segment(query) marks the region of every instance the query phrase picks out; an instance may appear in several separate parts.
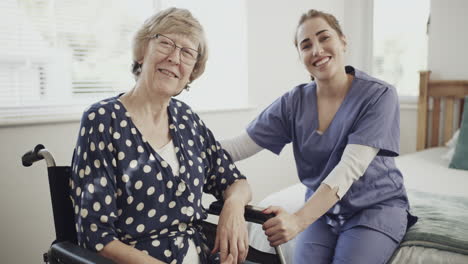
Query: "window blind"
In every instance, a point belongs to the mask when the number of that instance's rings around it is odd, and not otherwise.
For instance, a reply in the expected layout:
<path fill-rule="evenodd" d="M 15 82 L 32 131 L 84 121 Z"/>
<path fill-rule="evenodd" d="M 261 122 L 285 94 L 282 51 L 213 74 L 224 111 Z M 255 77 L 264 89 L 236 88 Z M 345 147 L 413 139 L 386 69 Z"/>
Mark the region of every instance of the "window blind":
<path fill-rule="evenodd" d="M 10 124 L 46 120 L 58 120 L 68 117 L 79 117 L 86 106 L 98 100 L 130 89 L 135 83 L 130 72 L 131 58 L 131 39 L 145 18 L 155 11 L 154 0 L 138 1 L 138 7 L 131 0 L 85 0 L 81 1 L 65 0 L 3 0 L 0 4 L 0 15 L 5 24 L 0 28 L 0 124 Z"/>

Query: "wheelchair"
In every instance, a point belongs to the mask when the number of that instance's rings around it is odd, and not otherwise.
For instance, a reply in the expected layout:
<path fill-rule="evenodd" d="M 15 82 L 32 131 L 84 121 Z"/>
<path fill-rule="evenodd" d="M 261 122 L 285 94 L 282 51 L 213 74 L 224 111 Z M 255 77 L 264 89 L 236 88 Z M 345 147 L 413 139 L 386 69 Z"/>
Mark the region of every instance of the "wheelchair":
<path fill-rule="evenodd" d="M 52 155 L 42 144 L 38 144 L 34 149 L 25 153 L 22 157 L 22 162 L 23 166 L 27 167 L 31 166 L 34 162 L 44 159 L 47 165 L 49 186 L 52 204 L 54 224 L 56 236 L 49 249 L 43 256 L 44 263 L 84 264 L 98 263 L 99 264 L 110 264 L 114 262 L 96 253 L 78 246 L 72 202 L 69 193 L 70 191 L 69 182 L 71 175 L 71 166 L 56 166 L 55 161 Z M 272 254 L 260 251 L 250 246 L 247 258 L 247 261 L 251 263 L 267 263 L 272 264 L 279 263 L 284 264 L 285 260 L 280 246 L 275 247 L 276 254 Z M 246 221 L 260 224 L 275 216 L 272 214 L 268 215 L 261 213 L 261 208 L 257 208 L 248 204 L 245 208 L 245 216 Z M 202 225 L 205 235 L 208 239 L 209 247 L 213 249 L 213 243 L 216 233 L 216 225 L 205 221 Z M 207 212 L 214 215 L 219 215 L 223 206 L 222 201 L 215 201 L 210 206 Z"/>

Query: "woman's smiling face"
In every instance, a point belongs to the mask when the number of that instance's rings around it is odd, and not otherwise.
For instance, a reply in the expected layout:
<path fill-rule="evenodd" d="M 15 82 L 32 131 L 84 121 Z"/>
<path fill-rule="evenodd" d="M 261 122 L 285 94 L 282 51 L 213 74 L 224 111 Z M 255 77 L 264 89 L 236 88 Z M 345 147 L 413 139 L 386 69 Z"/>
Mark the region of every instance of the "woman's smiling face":
<path fill-rule="evenodd" d="M 188 64 L 181 61 L 181 52 L 180 48 L 176 48 L 168 54 L 162 53 L 158 47 L 159 44 L 157 39 L 152 39 L 148 44 L 143 60 L 143 65 L 141 77 L 149 82 L 149 87 L 151 87 L 159 94 L 163 94 L 169 96 L 173 96 L 179 94 L 190 81 L 190 77 L 194 68 L 194 64 Z M 187 37 L 179 34 L 173 34 L 169 33 L 163 35 L 168 37 L 179 47 L 189 48 L 197 50 L 198 44 Z"/>
<path fill-rule="evenodd" d="M 333 78 L 338 71 L 343 71 L 345 66 L 344 60 L 344 56 L 346 45 L 346 41 L 344 36 L 340 36 L 322 17 L 315 17 L 307 20 L 299 26 L 297 33 L 298 50 L 302 61 L 309 73 L 317 80 L 325 80 Z"/>

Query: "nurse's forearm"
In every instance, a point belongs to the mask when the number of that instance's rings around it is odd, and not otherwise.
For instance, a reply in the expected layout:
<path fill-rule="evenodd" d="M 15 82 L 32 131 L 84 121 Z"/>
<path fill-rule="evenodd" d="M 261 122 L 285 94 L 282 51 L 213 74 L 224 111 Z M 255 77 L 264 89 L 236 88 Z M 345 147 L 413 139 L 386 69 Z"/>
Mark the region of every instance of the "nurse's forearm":
<path fill-rule="evenodd" d="M 248 134 L 245 131 L 238 136 L 230 139 L 220 141 L 221 146 L 229 153 L 234 162 L 245 159 L 257 153 L 263 149 L 262 147 L 258 146 Z"/>
<path fill-rule="evenodd" d="M 299 218 L 299 223 L 302 231 L 305 229 L 323 215 L 334 205 L 338 202 L 339 198 L 337 194 L 338 188 L 331 188 L 325 184 L 321 184 L 317 190 L 310 198 L 300 210 L 294 214 Z"/>
<path fill-rule="evenodd" d="M 105 257 L 110 259 L 114 261 L 115 263 L 120 264 L 134 264 L 139 263 L 158 264 L 162 264 L 166 263 L 150 256 L 139 250 L 127 245 L 122 242 L 118 240 L 114 240 L 106 245 L 99 253 Z"/>

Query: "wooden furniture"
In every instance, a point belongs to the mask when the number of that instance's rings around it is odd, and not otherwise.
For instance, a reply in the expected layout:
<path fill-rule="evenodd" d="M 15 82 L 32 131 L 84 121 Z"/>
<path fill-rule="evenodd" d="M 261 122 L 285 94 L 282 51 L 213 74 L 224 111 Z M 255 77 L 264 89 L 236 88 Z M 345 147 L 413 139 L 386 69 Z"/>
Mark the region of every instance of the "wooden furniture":
<path fill-rule="evenodd" d="M 442 145 L 450 139 L 455 131 L 460 126 L 464 105 L 464 97 L 468 95 L 468 80 L 430 80 L 431 71 L 420 71 L 420 92 L 418 102 L 417 146 L 416 147 L 418 151 L 428 148 Z M 439 136 L 442 132 L 442 141 Z"/>

